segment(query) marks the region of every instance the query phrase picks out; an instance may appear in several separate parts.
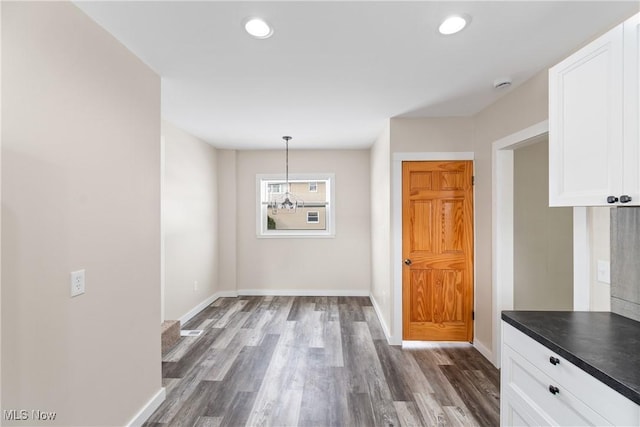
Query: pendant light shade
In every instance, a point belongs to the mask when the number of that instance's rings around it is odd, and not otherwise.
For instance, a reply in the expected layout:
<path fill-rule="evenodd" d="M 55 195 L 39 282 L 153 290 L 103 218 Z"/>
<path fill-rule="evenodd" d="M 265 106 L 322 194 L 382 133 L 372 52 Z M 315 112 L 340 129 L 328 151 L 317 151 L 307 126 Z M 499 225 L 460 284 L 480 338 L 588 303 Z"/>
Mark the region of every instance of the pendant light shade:
<path fill-rule="evenodd" d="M 274 193 L 270 194 L 269 209 L 274 216 L 280 213 L 292 214 L 295 213 L 298 208 L 302 208 L 304 206 L 304 202 L 291 192 L 291 185 L 289 182 L 289 163 L 288 150 L 289 141 L 293 138 L 290 136 L 283 136 L 285 143 L 286 151 L 285 174 L 285 183 L 284 192 L 278 193 L 280 194 Z"/>

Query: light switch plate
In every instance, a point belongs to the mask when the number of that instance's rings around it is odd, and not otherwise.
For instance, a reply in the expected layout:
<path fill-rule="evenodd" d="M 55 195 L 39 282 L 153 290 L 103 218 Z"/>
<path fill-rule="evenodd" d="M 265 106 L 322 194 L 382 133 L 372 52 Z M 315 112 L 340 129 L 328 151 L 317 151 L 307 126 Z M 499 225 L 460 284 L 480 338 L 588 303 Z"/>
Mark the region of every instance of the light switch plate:
<path fill-rule="evenodd" d="M 603 260 L 597 260 L 597 281 L 603 283 L 610 284 L 610 262 Z"/>
<path fill-rule="evenodd" d="M 71 286 L 71 298 L 85 293 L 85 269 L 71 272 L 70 276 Z"/>

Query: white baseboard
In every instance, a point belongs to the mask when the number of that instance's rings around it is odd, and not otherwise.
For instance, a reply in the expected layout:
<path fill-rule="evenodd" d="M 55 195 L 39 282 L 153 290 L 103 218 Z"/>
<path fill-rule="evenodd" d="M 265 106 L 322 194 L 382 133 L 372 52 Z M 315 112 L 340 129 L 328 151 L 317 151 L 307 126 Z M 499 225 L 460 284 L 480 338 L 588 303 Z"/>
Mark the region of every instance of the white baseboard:
<path fill-rule="evenodd" d="M 214 302 L 216 299 L 224 297 L 237 297 L 238 293 L 234 291 L 221 291 L 215 293 L 194 307 L 178 319 L 180 322 L 181 327 L 192 318 Z"/>
<path fill-rule="evenodd" d="M 315 289 L 311 290 L 297 289 L 281 289 L 277 290 L 265 289 L 239 289 L 236 293 L 240 296 L 369 296 L 369 290 L 321 290 Z"/>
<path fill-rule="evenodd" d="M 386 338 L 389 345 L 396 345 L 389 331 L 389 327 L 384 320 L 383 316 L 382 316 L 380 308 L 376 300 L 372 294 L 369 295 L 373 307 L 377 317 L 381 325 Z"/>
<path fill-rule="evenodd" d="M 493 352 L 491 351 L 484 345 L 480 342 L 474 339 L 473 346 L 488 360 L 495 366 L 497 367 L 496 362 L 494 358 Z"/>
<path fill-rule="evenodd" d="M 139 427 L 143 425 L 153 413 L 162 403 L 166 398 L 166 390 L 163 386 L 127 424 L 126 423 L 127 427 Z"/>

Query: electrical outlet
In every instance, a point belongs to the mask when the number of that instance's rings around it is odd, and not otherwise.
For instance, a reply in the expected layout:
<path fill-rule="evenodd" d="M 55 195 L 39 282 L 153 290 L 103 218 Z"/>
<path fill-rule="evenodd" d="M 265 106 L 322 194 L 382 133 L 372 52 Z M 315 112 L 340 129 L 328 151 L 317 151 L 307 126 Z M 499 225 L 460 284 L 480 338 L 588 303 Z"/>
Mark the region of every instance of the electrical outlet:
<path fill-rule="evenodd" d="M 603 283 L 610 284 L 610 261 L 598 260 L 597 263 L 597 281 Z"/>
<path fill-rule="evenodd" d="M 76 271 L 70 273 L 71 279 L 71 298 L 79 295 L 85 293 L 85 269 Z"/>

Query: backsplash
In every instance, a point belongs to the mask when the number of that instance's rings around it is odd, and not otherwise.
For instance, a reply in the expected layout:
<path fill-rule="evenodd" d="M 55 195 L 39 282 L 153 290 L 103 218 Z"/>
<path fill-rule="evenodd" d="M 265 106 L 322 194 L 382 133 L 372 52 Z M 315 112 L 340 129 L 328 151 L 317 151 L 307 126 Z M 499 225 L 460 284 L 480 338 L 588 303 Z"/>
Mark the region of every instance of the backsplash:
<path fill-rule="evenodd" d="M 611 208 L 611 311 L 634 320 L 640 321 L 640 208 L 634 207 Z"/>

